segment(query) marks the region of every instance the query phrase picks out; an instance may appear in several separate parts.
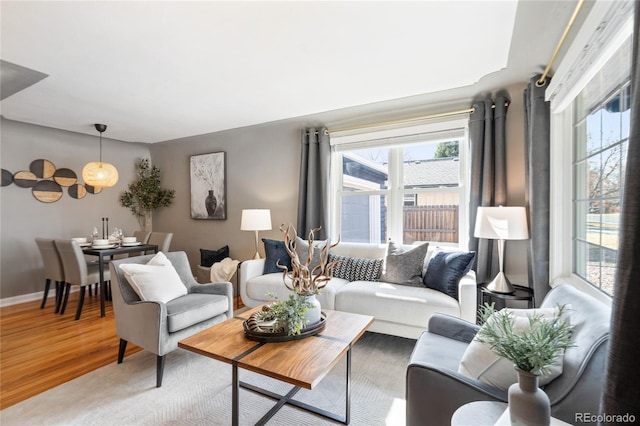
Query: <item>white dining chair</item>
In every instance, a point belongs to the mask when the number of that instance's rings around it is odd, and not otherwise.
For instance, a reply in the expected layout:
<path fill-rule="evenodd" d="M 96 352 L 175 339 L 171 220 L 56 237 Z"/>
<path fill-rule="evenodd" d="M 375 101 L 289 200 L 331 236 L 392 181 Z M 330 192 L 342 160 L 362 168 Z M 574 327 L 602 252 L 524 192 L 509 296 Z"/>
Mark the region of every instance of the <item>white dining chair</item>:
<path fill-rule="evenodd" d="M 65 280 L 64 299 L 60 310 L 60 314 L 64 314 L 68 300 L 71 286 L 75 285 L 80 287 L 79 293 L 78 304 L 76 312 L 75 321 L 80 318 L 85 297 L 86 287 L 99 282 L 99 266 L 92 264 L 88 265 L 81 249 L 77 242 L 72 240 L 55 240 L 55 244 L 60 256 L 64 271 Z M 107 268 L 104 272 L 104 281 L 110 281 L 110 272 Z"/>
<path fill-rule="evenodd" d="M 40 309 L 45 307 L 49 292 L 51 281 L 55 282 L 55 313 L 59 312 L 65 278 L 62 263 L 53 239 L 37 238 L 35 240 L 43 261 L 43 266 L 45 282 L 45 287 Z"/>
<path fill-rule="evenodd" d="M 158 251 L 161 251 L 165 253 L 169 252 L 169 250 L 173 235 L 173 233 L 152 232 L 147 243 L 153 245 L 158 245 Z"/>

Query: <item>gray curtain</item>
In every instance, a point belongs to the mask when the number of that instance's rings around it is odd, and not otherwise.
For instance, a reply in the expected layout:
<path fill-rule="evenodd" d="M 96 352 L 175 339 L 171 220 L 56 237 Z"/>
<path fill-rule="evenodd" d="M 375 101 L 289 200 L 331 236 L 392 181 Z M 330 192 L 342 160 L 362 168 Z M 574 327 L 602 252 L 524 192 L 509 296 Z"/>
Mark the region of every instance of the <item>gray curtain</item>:
<path fill-rule="evenodd" d="M 612 315 L 610 348 L 604 397 L 603 414 L 630 414 L 635 416 L 635 422 L 640 421 L 640 370 L 638 363 L 640 356 L 640 334 L 637 329 L 640 322 L 640 187 L 640 111 L 640 31 L 634 31 L 631 84 L 630 133 L 628 145 L 626 171 L 621 214 L 620 235 Z M 640 28 L 640 7 L 635 3 L 635 29 Z"/>
<path fill-rule="evenodd" d="M 311 128 L 302 131 L 302 142 L 298 207 L 297 230 L 299 236 L 305 238 L 311 229 L 321 227 L 320 231 L 314 235 L 316 239 L 326 239 L 328 235 L 329 203 L 330 148 L 329 137 L 325 127 L 317 129 Z"/>
<path fill-rule="evenodd" d="M 506 115 L 508 98 L 499 95 L 494 101 L 488 100 L 473 103 L 474 110 L 470 116 L 469 125 L 470 150 L 471 154 L 470 202 L 469 207 L 469 227 L 470 233 L 469 248 L 477 253 L 476 258 L 476 269 L 478 283 L 489 282 L 498 273 L 498 262 L 497 249 L 495 254 L 492 240 L 474 238 L 474 230 L 478 206 L 497 206 L 506 204 Z"/>
<path fill-rule="evenodd" d="M 546 79 L 543 85 L 538 86 L 541 75 L 532 78 L 524 93 L 525 131 L 525 156 L 526 200 L 530 233 L 529 248 L 529 285 L 534 291 L 535 302 L 538 307 L 550 289 L 549 282 L 550 183 L 550 109 L 549 102 L 545 102 L 544 95 L 550 79 Z"/>

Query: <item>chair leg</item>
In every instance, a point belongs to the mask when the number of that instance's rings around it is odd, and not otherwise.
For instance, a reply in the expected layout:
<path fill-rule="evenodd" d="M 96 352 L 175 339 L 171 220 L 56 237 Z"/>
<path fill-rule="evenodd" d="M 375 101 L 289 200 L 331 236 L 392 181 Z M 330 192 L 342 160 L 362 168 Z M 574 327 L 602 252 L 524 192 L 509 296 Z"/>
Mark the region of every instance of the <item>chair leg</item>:
<path fill-rule="evenodd" d="M 165 361 L 165 357 L 164 355 L 162 356 L 158 355 L 157 358 L 157 388 L 161 387 L 162 383 L 164 366 Z"/>
<path fill-rule="evenodd" d="M 65 283 L 64 282 L 56 281 L 56 300 L 55 313 L 59 313 L 61 308 L 62 301 L 64 294 Z"/>
<path fill-rule="evenodd" d="M 64 300 L 63 300 L 60 312 L 61 316 L 62 315 L 65 313 L 66 307 L 68 301 L 70 290 L 71 284 L 67 283 L 66 284 L 65 289 Z"/>
<path fill-rule="evenodd" d="M 43 297 L 41 304 L 40 309 L 43 309 L 45 306 L 47 300 L 51 282 L 51 279 L 47 278 L 45 281 L 45 287 Z"/>
<path fill-rule="evenodd" d="M 85 296 L 86 288 L 85 286 L 81 286 L 79 296 L 75 320 L 79 320 L 79 319 L 81 315 L 83 305 Z"/>
<path fill-rule="evenodd" d="M 92 297 L 93 295 L 92 285 L 89 285 L 88 287 L 88 291 L 89 297 Z"/>
<path fill-rule="evenodd" d="M 123 362 L 124 354 L 125 356 L 126 347 L 128 342 L 126 340 L 122 339 L 120 339 L 119 345 L 118 358 L 117 363 L 120 364 Z"/>

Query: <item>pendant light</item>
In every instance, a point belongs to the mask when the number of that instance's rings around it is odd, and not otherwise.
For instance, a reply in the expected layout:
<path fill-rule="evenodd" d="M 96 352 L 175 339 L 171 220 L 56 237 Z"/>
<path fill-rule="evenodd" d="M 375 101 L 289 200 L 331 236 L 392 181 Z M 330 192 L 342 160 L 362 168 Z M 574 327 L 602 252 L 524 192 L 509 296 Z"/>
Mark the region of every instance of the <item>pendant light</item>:
<path fill-rule="evenodd" d="M 85 165 L 82 172 L 82 176 L 85 184 L 91 186 L 100 188 L 105 187 L 113 187 L 118 181 L 118 171 L 113 164 L 102 162 L 102 134 L 107 128 L 107 126 L 103 124 L 94 124 L 95 128 L 100 134 L 100 162 L 90 162 Z"/>

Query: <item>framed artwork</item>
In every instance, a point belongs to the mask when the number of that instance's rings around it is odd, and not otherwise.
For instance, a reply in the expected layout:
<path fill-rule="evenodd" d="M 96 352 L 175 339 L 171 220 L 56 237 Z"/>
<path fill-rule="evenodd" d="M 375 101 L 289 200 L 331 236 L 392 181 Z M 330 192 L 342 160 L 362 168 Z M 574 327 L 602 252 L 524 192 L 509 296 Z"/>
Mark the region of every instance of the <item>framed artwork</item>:
<path fill-rule="evenodd" d="M 225 152 L 218 152 L 207 154 L 190 156 L 190 164 L 191 202 L 190 209 L 192 219 L 201 219 L 226 220 L 226 189 L 225 156 Z"/>

